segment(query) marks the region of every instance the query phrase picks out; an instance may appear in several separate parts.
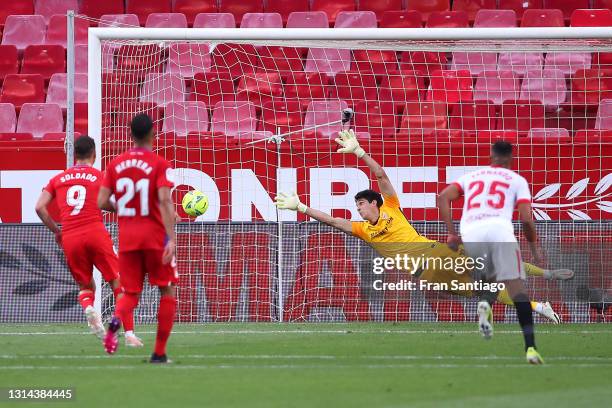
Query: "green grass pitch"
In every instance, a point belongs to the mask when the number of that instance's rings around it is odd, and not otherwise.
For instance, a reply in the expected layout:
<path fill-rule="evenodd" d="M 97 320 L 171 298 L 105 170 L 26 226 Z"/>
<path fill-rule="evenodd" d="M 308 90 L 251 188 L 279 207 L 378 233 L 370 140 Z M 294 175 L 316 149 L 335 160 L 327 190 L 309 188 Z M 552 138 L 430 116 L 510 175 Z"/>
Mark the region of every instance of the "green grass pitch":
<path fill-rule="evenodd" d="M 49 404 L 53 407 L 165 407 L 443 407 L 484 406 L 505 407 L 594 407 L 609 406 L 612 396 L 612 325 L 538 325 L 536 329 L 538 347 L 546 361 L 544 366 L 530 366 L 525 363 L 521 336 L 516 325 L 496 324 L 494 339 L 484 341 L 476 331 L 475 324 L 360 323 L 350 324 L 252 324 L 226 324 L 176 325 L 169 344 L 169 355 L 175 363 L 165 366 L 152 366 L 143 362 L 152 350 L 155 326 L 136 326 L 145 343 L 145 349 L 126 349 L 121 341 L 117 355 L 106 356 L 98 340 L 85 332 L 84 325 L 0 325 L 0 387 L 72 387 L 75 391 L 75 401 Z M 0 403 L 4 405 L 41 407 L 40 403 Z"/>

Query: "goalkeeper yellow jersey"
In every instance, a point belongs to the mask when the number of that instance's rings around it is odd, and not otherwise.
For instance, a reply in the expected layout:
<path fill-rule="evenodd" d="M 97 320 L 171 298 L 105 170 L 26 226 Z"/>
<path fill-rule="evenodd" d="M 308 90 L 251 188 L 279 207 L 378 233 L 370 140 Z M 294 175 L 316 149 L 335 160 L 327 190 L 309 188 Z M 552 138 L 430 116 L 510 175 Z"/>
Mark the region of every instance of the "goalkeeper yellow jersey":
<path fill-rule="evenodd" d="M 392 196 L 383 196 L 384 201 L 382 206 L 379 209 L 380 213 L 379 218 L 376 224 L 372 224 L 368 221 L 352 222 L 352 234 L 368 243 L 381 255 L 385 257 L 394 257 L 398 254 L 416 255 L 422 252 L 426 246 L 422 245 L 434 241 L 420 235 L 407 220 L 400 207 L 399 198 L 396 195 Z"/>

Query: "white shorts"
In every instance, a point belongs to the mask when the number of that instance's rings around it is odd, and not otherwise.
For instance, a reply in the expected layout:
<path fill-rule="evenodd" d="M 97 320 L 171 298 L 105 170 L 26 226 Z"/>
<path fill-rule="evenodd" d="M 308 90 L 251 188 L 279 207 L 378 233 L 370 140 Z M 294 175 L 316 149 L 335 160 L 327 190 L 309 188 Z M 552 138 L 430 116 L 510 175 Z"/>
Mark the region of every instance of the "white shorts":
<path fill-rule="evenodd" d="M 483 228 L 475 228 L 471 229 L 464 234 L 462 232 L 462 238 L 466 254 L 474 259 L 481 258 L 482 264 L 484 264 L 484 270 L 480 271 L 481 277 L 489 281 L 502 281 L 518 279 L 527 279 L 522 261 L 519 245 L 513 232 L 506 228 L 496 225 Z"/>

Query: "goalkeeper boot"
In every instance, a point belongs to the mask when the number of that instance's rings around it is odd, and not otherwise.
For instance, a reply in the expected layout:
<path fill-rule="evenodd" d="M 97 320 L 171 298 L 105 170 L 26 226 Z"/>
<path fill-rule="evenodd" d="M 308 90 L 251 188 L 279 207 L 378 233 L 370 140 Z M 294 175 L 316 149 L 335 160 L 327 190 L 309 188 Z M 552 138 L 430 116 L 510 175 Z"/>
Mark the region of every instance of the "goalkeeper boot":
<path fill-rule="evenodd" d="M 105 337 L 104 338 L 103 343 L 105 350 L 108 354 L 114 354 L 118 347 L 118 332 L 121 326 L 121 322 L 118 317 L 114 316 L 108 326 L 108 329 Z"/>
<path fill-rule="evenodd" d="M 149 362 L 153 364 L 165 364 L 172 363 L 172 361 L 168 359 L 166 354 L 160 355 L 153 353 L 150 358 Z"/>
<path fill-rule="evenodd" d="M 534 347 L 529 347 L 527 350 L 526 355 L 526 359 L 529 364 L 536 365 L 540 365 L 544 364 L 544 360 L 538 352 Z"/>
<path fill-rule="evenodd" d="M 479 322 L 479 330 L 483 337 L 488 340 L 493 336 L 493 328 L 492 324 L 493 320 L 493 316 L 491 307 L 488 302 L 484 301 L 479 301 L 477 311 Z"/>
<path fill-rule="evenodd" d="M 553 270 L 544 270 L 544 278 L 550 280 L 568 280 L 573 278 L 575 274 L 573 270 L 567 269 L 555 269 Z"/>
<path fill-rule="evenodd" d="M 550 303 L 549 302 L 546 302 L 542 303 L 543 309 L 538 313 L 545 317 L 555 324 L 560 324 L 561 322 L 560 316 L 554 311 Z"/>
<path fill-rule="evenodd" d="M 90 329 L 90 332 L 100 339 L 103 339 L 106 333 L 103 325 L 100 316 L 93 306 L 88 306 L 85 310 L 88 325 Z"/>
<path fill-rule="evenodd" d="M 136 336 L 133 332 L 130 333 L 126 332 L 125 337 L 125 343 L 126 347 L 132 347 L 136 348 L 143 347 L 143 343 L 141 339 Z"/>

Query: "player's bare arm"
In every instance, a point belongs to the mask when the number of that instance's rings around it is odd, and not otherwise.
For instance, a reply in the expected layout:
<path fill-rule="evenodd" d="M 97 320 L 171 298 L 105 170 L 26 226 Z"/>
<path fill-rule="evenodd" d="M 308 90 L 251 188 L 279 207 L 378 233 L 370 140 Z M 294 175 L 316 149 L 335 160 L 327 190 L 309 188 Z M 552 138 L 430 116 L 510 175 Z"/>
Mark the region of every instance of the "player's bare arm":
<path fill-rule="evenodd" d="M 113 212 L 115 211 L 115 207 L 112 198 L 112 191 L 106 187 L 102 186 L 99 191 L 98 196 L 98 201 L 97 199 L 98 206 L 101 210 Z"/>
<path fill-rule="evenodd" d="M 351 129 L 339 132 L 339 137 L 334 140 L 342 146 L 336 152 L 343 153 L 354 153 L 358 158 L 362 159 L 376 179 L 381 193 L 385 196 L 394 196 L 396 193 L 386 173 L 380 164 L 365 152 L 365 150 L 361 147 L 353 130 Z"/>
<path fill-rule="evenodd" d="M 289 194 L 280 192 L 278 196 L 275 197 L 275 205 L 280 209 L 284 209 L 301 212 L 313 218 L 318 221 L 326 224 L 340 230 L 345 233 L 350 234 L 352 230 L 352 225 L 350 221 L 342 218 L 333 217 L 330 215 L 316 209 L 307 207 L 305 204 L 301 203 L 298 196 L 293 192 Z"/>
<path fill-rule="evenodd" d="M 176 239 L 175 232 L 176 214 L 171 195 L 171 190 L 167 187 L 161 187 L 158 191 L 158 196 L 160 211 L 166 234 L 169 239 L 164 249 L 162 261 L 166 265 L 171 262 L 175 254 L 175 245 Z"/>
<path fill-rule="evenodd" d="M 61 231 L 59 227 L 52 218 L 49 213 L 47 207 L 53 199 L 53 197 L 50 193 L 45 190 L 43 190 L 35 206 L 35 210 L 38 216 L 44 224 L 49 230 L 55 234 L 55 238 L 59 245 L 61 243 Z"/>
<path fill-rule="evenodd" d="M 522 202 L 518 204 L 517 208 L 519 215 L 519 219 L 522 225 L 523 233 L 528 243 L 536 264 L 540 264 L 544 263 L 544 255 L 542 250 L 538 243 L 537 231 L 533 220 L 532 213 L 531 204 L 527 202 Z"/>
<path fill-rule="evenodd" d="M 458 187 L 452 183 L 444 189 L 438 196 L 438 207 L 441 220 L 446 224 L 448 233 L 447 243 L 450 248 L 456 251 L 461 242 L 452 220 L 451 202 L 460 198 L 461 194 Z"/>

